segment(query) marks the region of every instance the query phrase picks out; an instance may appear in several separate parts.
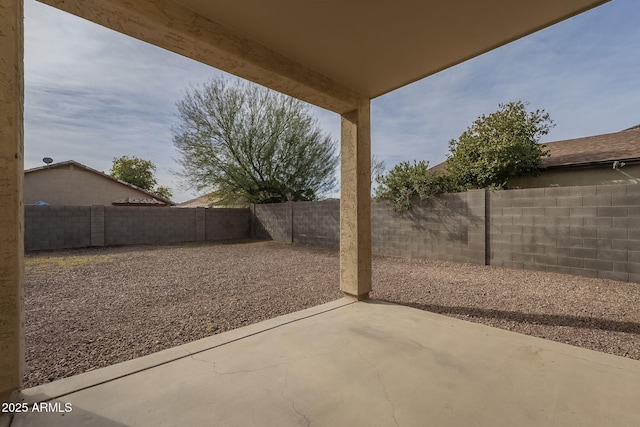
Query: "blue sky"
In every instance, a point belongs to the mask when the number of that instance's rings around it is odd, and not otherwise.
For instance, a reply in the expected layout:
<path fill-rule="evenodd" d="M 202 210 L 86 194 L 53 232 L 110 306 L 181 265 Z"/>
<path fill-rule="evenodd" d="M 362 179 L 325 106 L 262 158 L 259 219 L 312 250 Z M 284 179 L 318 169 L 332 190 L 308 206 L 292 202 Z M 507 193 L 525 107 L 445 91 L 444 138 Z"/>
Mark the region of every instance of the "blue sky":
<path fill-rule="evenodd" d="M 520 100 L 530 102 L 529 109 L 546 109 L 557 124 L 543 142 L 614 132 L 640 124 L 640 5 L 637 0 L 614 0 L 607 4 L 376 99 L 372 100 L 372 153 L 390 167 L 403 160 L 427 160 L 434 165 L 446 159 L 449 140 L 458 137 L 478 116 L 496 111 L 499 104 Z M 198 196 L 180 186 L 172 171 L 178 170 L 177 153 L 173 147 L 171 129 L 176 122 L 176 103 L 189 85 L 198 85 L 222 73 L 212 68 L 117 33 L 31 0 L 25 0 L 25 168 L 41 166 L 43 157 L 52 157 L 54 161 L 75 160 L 95 169 L 108 172 L 113 158 L 125 155 L 140 156 L 157 164 L 159 184 L 172 188 L 176 202 Z M 314 107 L 312 111 L 321 127 L 339 142 L 339 115 Z"/>

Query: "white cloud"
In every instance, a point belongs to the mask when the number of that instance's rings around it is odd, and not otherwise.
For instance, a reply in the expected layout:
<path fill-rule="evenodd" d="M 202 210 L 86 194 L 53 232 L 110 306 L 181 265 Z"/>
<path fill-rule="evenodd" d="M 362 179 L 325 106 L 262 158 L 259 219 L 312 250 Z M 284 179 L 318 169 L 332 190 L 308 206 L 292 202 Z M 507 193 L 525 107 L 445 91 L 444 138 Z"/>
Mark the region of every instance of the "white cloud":
<path fill-rule="evenodd" d="M 546 108 L 558 125 L 544 140 L 556 140 L 617 131 L 640 123 L 640 41 L 640 4 L 633 0 L 618 0 L 373 100 L 372 105 L 372 152 L 390 167 L 402 160 L 426 159 L 435 164 L 444 161 L 450 139 L 458 137 L 476 117 L 495 111 L 500 103 L 518 100 L 531 101 L 531 108 Z M 127 154 L 140 156 L 157 164 L 160 184 L 174 188 L 177 201 L 193 196 L 178 190 L 175 177 L 168 171 L 179 168 L 173 159 L 177 154 L 172 146 L 171 127 L 175 122 L 175 102 L 182 98 L 184 89 L 191 84 L 199 84 L 221 72 L 214 69 L 104 28 L 31 0 L 25 0 L 25 167 L 40 166 L 42 157 L 51 156 L 57 161 L 73 159 L 99 170 L 109 170 L 113 157 Z M 323 130 L 339 141 L 340 121 L 336 114 L 314 107 L 313 112 Z"/>

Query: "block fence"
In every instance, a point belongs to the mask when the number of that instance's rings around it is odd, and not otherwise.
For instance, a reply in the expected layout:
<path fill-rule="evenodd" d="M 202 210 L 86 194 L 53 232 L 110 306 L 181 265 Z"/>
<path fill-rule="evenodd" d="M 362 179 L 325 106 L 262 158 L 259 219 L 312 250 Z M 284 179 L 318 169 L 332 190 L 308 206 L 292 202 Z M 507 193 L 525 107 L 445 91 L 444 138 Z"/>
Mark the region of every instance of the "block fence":
<path fill-rule="evenodd" d="M 446 194 L 415 204 L 411 210 L 403 214 L 395 214 L 383 203 L 374 202 L 372 206 L 372 254 L 377 255 L 403 257 L 422 257 L 453 261 L 546 271 L 640 283 L 640 185 L 629 184 L 494 191 L 476 190 L 463 193 Z M 330 201 L 290 203 L 274 205 L 257 205 L 252 208 L 252 230 L 255 237 L 304 244 L 339 247 L 339 200 Z"/>
<path fill-rule="evenodd" d="M 640 282 L 640 185 L 629 184 L 494 191 L 476 190 L 463 193 L 445 194 L 417 204 L 407 213 L 394 214 L 386 204 L 374 202 L 372 208 L 372 251 L 374 255 L 425 258 L 545 271 L 634 282 Z M 25 206 L 25 250 L 74 248 L 96 246 L 173 243 L 178 242 L 256 238 L 330 247 L 339 247 L 339 200 L 256 205 L 249 209 L 162 208 L 95 206 Z"/>
<path fill-rule="evenodd" d="M 79 206 L 25 206 L 25 250 L 34 250 L 76 248 L 98 246 L 149 244 L 157 244 L 196 241 L 245 239 L 250 238 L 250 223 L 251 211 L 247 209 L 165 208 L 149 207 Z"/>
<path fill-rule="evenodd" d="M 530 189 L 503 191 L 489 193 L 488 216 L 488 248 L 492 265 L 554 272 L 634 282 L 640 282 L 640 185 L 611 185 Z"/>
<path fill-rule="evenodd" d="M 372 253 L 376 255 L 402 257 L 427 257 L 462 262 L 485 263 L 486 254 L 485 247 L 485 192 L 480 190 L 463 193 L 447 194 L 416 205 L 411 211 L 404 214 L 394 214 L 386 204 L 374 202 L 372 206 Z M 258 238 L 311 245 L 334 247 L 339 247 L 339 227 L 340 221 L 339 200 L 326 200 L 328 201 L 256 205 L 252 206 L 253 218 L 253 235 Z"/>

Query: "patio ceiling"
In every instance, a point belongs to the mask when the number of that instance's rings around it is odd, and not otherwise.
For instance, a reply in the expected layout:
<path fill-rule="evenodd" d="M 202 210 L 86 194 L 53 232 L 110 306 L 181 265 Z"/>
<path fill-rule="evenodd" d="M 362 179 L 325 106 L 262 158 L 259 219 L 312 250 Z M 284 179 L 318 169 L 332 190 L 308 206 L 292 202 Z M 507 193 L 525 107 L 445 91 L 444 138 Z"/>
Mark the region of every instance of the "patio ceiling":
<path fill-rule="evenodd" d="M 518 1 L 508 0 L 470 1 L 466 0 L 442 1 L 398 0 L 301 1 L 297 0 L 245 1 L 178 0 L 182 4 L 204 16 L 265 45 L 296 62 L 304 65 L 369 98 L 374 98 L 542 28 L 602 2 L 598 1 L 572 0 L 567 1 L 547 0 Z"/>
<path fill-rule="evenodd" d="M 190 0 L 162 1 L 88 0 L 82 1 L 40 0 L 45 3 L 154 44 L 339 113 L 355 109 L 358 98 L 371 99 L 437 72 L 603 3 L 608 0 L 451 0 L 447 1 L 407 0 L 341 0 L 244 0 L 228 1 Z"/>

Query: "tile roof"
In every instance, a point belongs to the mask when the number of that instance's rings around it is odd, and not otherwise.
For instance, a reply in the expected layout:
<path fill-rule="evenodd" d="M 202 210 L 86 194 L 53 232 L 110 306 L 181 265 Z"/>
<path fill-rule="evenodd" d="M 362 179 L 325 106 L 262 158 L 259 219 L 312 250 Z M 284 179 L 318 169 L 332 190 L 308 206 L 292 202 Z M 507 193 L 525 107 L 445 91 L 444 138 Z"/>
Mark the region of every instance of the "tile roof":
<path fill-rule="evenodd" d="M 157 198 L 147 198 L 129 197 L 125 197 L 127 198 L 120 199 L 112 202 L 112 205 L 117 206 L 167 206 L 167 203 L 156 199 Z"/>
<path fill-rule="evenodd" d="M 583 166 L 607 163 L 617 160 L 640 160 L 640 127 L 637 126 L 626 130 L 614 133 L 593 136 L 560 141 L 543 144 L 550 151 L 550 157 L 544 158 L 542 162 L 543 167 Z"/>
<path fill-rule="evenodd" d="M 613 133 L 551 142 L 543 144 L 549 151 L 550 156 L 542 159 L 542 168 L 569 167 L 592 166 L 608 164 L 616 160 L 633 161 L 640 161 L 640 125 L 622 131 Z M 429 168 L 433 171 L 446 170 L 446 161 Z"/>

